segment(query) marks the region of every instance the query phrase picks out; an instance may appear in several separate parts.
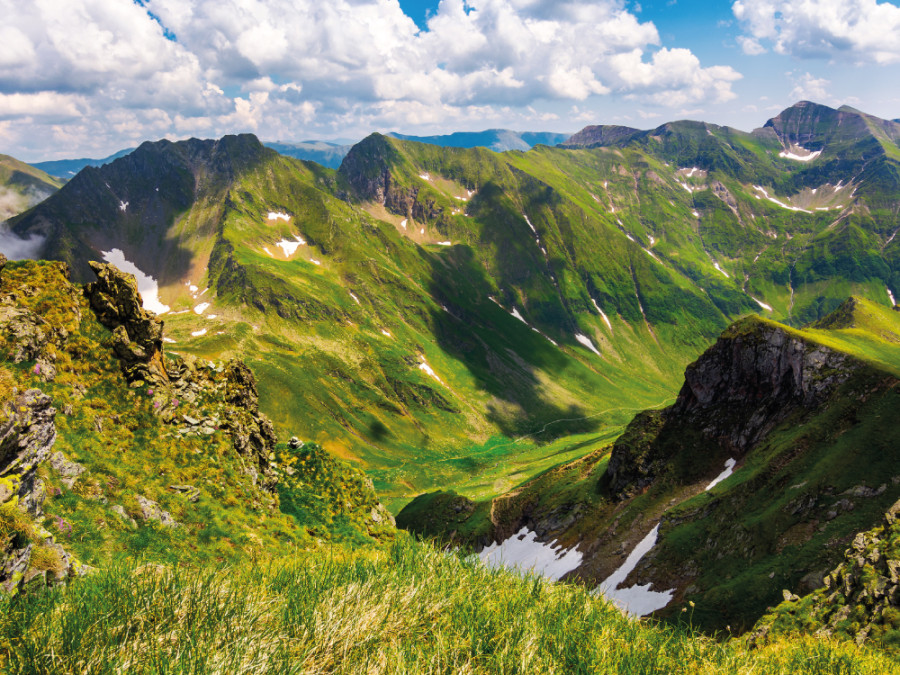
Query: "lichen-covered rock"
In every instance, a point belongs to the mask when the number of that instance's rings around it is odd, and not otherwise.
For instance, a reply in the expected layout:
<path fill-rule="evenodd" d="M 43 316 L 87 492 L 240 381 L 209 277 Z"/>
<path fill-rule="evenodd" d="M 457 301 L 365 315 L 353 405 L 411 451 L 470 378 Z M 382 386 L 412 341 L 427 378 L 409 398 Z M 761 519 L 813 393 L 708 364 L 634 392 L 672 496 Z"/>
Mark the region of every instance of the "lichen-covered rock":
<path fill-rule="evenodd" d="M 145 497 L 138 495 L 136 498 L 140 511 L 141 518 L 145 521 L 154 521 L 158 522 L 165 527 L 176 528 L 181 525 L 172 517 L 170 513 L 161 508 L 158 503 Z"/>
<path fill-rule="evenodd" d="M 169 380 L 163 359 L 163 322 L 152 313 L 144 309 L 134 276 L 122 272 L 113 265 L 91 261 L 89 265 L 96 275 L 97 281 L 85 285 L 85 293 L 92 309 L 101 323 L 113 331 L 113 347 L 122 364 L 122 369 L 129 381 L 140 380 L 166 384 Z"/>
<path fill-rule="evenodd" d="M 57 434 L 54 419 L 57 411 L 52 406 L 52 399 L 38 389 L 30 389 L 3 404 L 0 410 L 0 476 L 6 476 L 15 473 L 22 477 L 35 470 L 38 464 L 48 458 Z"/>
<path fill-rule="evenodd" d="M 60 475 L 62 484 L 71 489 L 77 479 L 85 470 L 84 466 L 76 462 L 69 460 L 60 452 L 56 452 L 51 455 L 49 459 L 50 466 Z"/>
<path fill-rule="evenodd" d="M 802 598 L 788 591 L 784 591 L 784 602 L 758 621 L 751 638 L 756 643 L 764 643 L 769 637 L 794 632 L 816 631 L 820 634 L 848 636 L 859 644 L 874 639 L 895 649 L 900 637 L 900 520 L 900 500 L 886 512 L 882 525 L 869 531 L 858 533 L 844 553 L 844 561 L 824 577 L 824 586 Z"/>

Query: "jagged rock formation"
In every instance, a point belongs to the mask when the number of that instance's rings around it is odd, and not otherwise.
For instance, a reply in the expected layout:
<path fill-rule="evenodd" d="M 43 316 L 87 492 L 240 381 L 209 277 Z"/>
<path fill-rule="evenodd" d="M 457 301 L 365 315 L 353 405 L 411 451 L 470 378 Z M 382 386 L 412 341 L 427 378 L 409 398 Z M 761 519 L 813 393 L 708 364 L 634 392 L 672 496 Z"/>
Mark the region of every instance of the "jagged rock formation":
<path fill-rule="evenodd" d="M 845 354 L 811 342 L 788 328 L 752 317 L 737 323 L 727 330 L 718 341 L 685 371 L 685 382 L 674 405 L 665 411 L 648 411 L 637 416 L 613 448 L 607 473 L 611 491 L 620 499 L 633 494 L 650 484 L 669 457 L 663 441 L 667 435 L 677 434 L 676 428 L 698 428 L 704 437 L 715 442 L 726 454 L 739 457 L 763 440 L 772 429 L 799 407 L 812 409 L 855 371 L 856 363 Z"/>
<path fill-rule="evenodd" d="M 59 582 L 82 569 L 38 522 L 43 515 L 43 505 L 46 495 L 43 482 L 36 477 L 37 468 L 49 458 L 57 436 L 54 420 L 57 411 L 52 407 L 50 397 L 36 389 L 31 389 L 5 402 L 0 412 L 0 533 L 0 588 L 7 593 L 18 592 L 26 586 L 41 586 Z"/>
<path fill-rule="evenodd" d="M 900 516 L 900 500 L 886 512 L 881 526 L 868 531 L 858 533 L 844 553 L 844 560 L 824 577 L 824 587 L 802 598 L 786 590 L 784 602 L 761 619 L 751 637 L 759 645 L 772 636 L 787 633 L 812 630 L 825 635 L 840 635 L 852 638 L 859 644 L 871 639 L 895 650 L 900 636 Z"/>
<path fill-rule="evenodd" d="M 161 384 L 169 381 L 163 359 L 163 322 L 145 309 L 133 275 L 122 273 L 114 265 L 92 261 L 88 263 L 97 277 L 97 281 L 86 284 L 85 293 L 98 320 L 113 331 L 113 347 L 122 364 L 124 374 L 130 382 L 140 380 Z"/>
<path fill-rule="evenodd" d="M 255 480 L 259 479 L 262 486 L 272 490 L 276 479 L 270 467 L 270 458 L 277 440 L 274 428 L 271 422 L 266 416 L 259 412 L 258 395 L 254 376 L 246 365 L 238 361 L 232 361 L 225 368 L 224 375 L 226 384 L 225 399 L 229 406 L 225 413 L 226 425 L 232 437 L 235 450 L 243 457 L 250 458 L 254 462 L 249 468 Z"/>

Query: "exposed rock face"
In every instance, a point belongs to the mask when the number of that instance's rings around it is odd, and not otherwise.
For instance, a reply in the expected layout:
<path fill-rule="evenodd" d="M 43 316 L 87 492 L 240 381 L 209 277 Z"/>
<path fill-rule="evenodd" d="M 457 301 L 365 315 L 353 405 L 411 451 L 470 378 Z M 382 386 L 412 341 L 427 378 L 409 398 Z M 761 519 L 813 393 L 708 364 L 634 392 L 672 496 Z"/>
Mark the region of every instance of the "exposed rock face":
<path fill-rule="evenodd" d="M 234 448 L 243 457 L 251 461 L 247 469 L 263 488 L 270 489 L 274 487 L 276 479 L 270 467 L 270 457 L 277 442 L 277 437 L 272 423 L 266 416 L 259 412 L 258 397 L 254 376 L 248 367 L 240 361 L 232 361 L 225 368 L 226 389 L 225 400 L 229 407 L 226 411 L 226 425 L 231 435 Z"/>
<path fill-rule="evenodd" d="M 57 582 L 75 574 L 77 567 L 63 548 L 54 542 L 53 537 L 34 521 L 42 517 L 45 494 L 43 483 L 35 477 L 38 466 L 49 457 L 57 435 L 54 419 L 57 411 L 51 406 L 51 398 L 36 389 L 30 389 L 6 402 L 0 412 L 0 503 L 5 523 L 11 533 L 0 537 L 0 588 L 7 593 L 17 592 L 27 587 L 43 586 Z"/>
<path fill-rule="evenodd" d="M 741 456 L 764 439 L 768 432 L 799 407 L 813 408 L 854 372 L 855 367 L 845 355 L 799 338 L 782 327 L 750 317 L 735 324 L 695 362 L 686 369 L 685 382 L 674 405 L 662 413 L 651 411 L 638 415 L 615 445 L 609 463 L 607 475 L 613 494 L 623 497 L 636 492 L 651 483 L 667 458 L 658 438 L 666 434 L 677 434 L 678 427 L 702 429 L 701 434 L 732 456 Z"/>
<path fill-rule="evenodd" d="M 57 410 L 51 406 L 51 398 L 36 389 L 31 389 L 5 403 L 0 414 L 0 476 L 5 477 L 16 475 L 22 487 L 33 474 L 38 465 L 49 457 L 57 434 L 54 420 Z"/>
<path fill-rule="evenodd" d="M 392 176 L 391 169 L 398 158 L 397 153 L 385 136 L 374 134 L 353 147 L 343 161 L 340 170 L 350 183 L 360 198 L 381 203 L 389 211 L 420 222 L 427 222 L 440 217 L 444 211 L 430 199 L 422 201 L 418 200 L 419 186 L 405 187 L 397 185 Z"/>
<path fill-rule="evenodd" d="M 142 380 L 161 383 L 168 381 L 162 353 L 163 322 L 143 308 L 141 297 L 137 289 L 137 284 L 133 276 L 122 272 L 112 265 L 93 261 L 88 264 L 97 276 L 97 281 L 86 284 L 85 293 L 93 310 L 101 323 L 113 331 L 113 343 L 114 349 L 122 364 L 123 371 L 129 381 Z"/>
<path fill-rule="evenodd" d="M 718 439 L 736 453 L 742 454 L 796 406 L 812 407 L 822 400 L 838 385 L 846 380 L 853 372 L 849 359 L 843 354 L 793 336 L 781 327 L 764 323 L 752 318 L 736 324 L 694 363 L 686 369 L 684 385 L 669 414 L 675 416 L 702 417 L 709 422 L 703 432 Z M 730 412 L 726 418 L 707 414 L 713 409 Z"/>

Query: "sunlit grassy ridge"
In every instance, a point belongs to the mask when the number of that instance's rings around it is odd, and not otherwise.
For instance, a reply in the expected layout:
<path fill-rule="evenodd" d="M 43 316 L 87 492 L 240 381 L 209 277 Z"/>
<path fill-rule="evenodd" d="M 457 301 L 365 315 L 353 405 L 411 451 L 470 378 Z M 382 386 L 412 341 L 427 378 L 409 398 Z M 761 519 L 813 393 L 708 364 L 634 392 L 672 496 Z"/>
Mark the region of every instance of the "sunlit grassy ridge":
<path fill-rule="evenodd" d="M 342 551 L 300 557 L 283 563 L 221 568 L 117 569 L 101 572 L 66 589 L 2 602 L 0 606 L 0 654 L 5 671 L 12 673 L 291 673 L 692 673 L 864 675 L 898 672 L 897 663 L 882 654 L 847 643 L 815 638 L 779 640 L 752 651 L 739 640 L 720 642 L 691 631 L 687 612 L 679 626 L 660 626 L 632 620 L 582 588 L 522 578 L 404 539 L 383 551 L 349 557 Z"/>

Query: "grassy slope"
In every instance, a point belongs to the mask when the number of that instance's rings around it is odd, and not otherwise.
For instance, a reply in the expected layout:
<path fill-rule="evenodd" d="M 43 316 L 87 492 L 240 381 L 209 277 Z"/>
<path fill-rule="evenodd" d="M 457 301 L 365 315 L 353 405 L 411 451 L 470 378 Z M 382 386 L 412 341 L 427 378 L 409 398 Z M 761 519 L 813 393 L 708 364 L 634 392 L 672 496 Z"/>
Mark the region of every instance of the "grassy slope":
<path fill-rule="evenodd" d="M 489 570 L 471 561 L 402 539 L 387 550 L 347 557 L 336 551 L 331 556 L 300 557 L 281 564 L 197 570 L 175 569 L 134 574 L 125 568 L 98 574 L 67 589 L 0 603 L 0 665 L 9 673 L 55 672 L 60 673 L 166 672 L 371 673 L 448 672 L 493 673 L 524 672 L 692 673 L 862 675 L 898 672 L 896 661 L 874 651 L 820 638 L 781 639 L 755 650 L 736 640 L 719 642 L 695 634 L 684 621 L 678 628 L 630 620 L 610 605 L 576 587 L 517 577 L 506 571 Z"/>
<path fill-rule="evenodd" d="M 57 373 L 52 382 L 45 382 L 40 366 L 33 361 L 11 362 L 16 340 L 8 334 L 0 342 L 2 394 L 5 400 L 13 389 L 38 388 L 53 398 L 58 436 L 53 449 L 86 469 L 70 488 L 46 462 L 38 471 L 47 496 L 42 526 L 81 562 L 98 567 L 123 559 L 168 562 L 236 561 L 263 555 L 278 557 L 323 540 L 370 542 L 369 534 L 384 534 L 383 528 L 372 523 L 369 513 L 378 504 L 363 474 L 323 454 L 315 445 L 291 451 L 284 443 L 276 449 L 275 465 L 289 468 L 278 485 L 286 502 L 283 514 L 276 498 L 257 487 L 245 470 L 223 425 L 210 434 L 188 433 L 181 416 L 222 416 L 222 392 L 210 383 L 194 401 L 145 385 L 129 388 L 110 347 L 110 332 L 98 323 L 79 289 L 68 282 L 56 263 L 9 263 L 3 271 L 0 292 L 13 295 L 18 306 L 37 312 L 46 322 L 44 330 L 68 332 L 63 347 L 50 348 Z M 138 495 L 158 502 L 181 526 L 173 530 L 141 519 Z M 190 367 L 215 379 L 222 366 L 201 361 Z M 7 503 L 1 514 L 4 535 L 15 514 Z M 198 489 L 195 502 L 171 485 L 189 485 Z M 128 517 L 119 516 L 112 508 L 123 507 Z M 169 367 L 179 362 L 170 358 Z"/>

